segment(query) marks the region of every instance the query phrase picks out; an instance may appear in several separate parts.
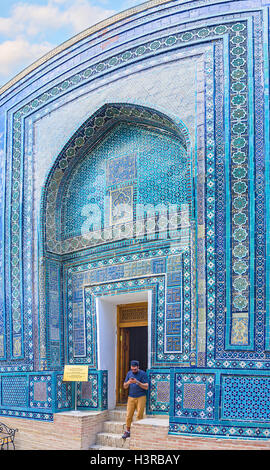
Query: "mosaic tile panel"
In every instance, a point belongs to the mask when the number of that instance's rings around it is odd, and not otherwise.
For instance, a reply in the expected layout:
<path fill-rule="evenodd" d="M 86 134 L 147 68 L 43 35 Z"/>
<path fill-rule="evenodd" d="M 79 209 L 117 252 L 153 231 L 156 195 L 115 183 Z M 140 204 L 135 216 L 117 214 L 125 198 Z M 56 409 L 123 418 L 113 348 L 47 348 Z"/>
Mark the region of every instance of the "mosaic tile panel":
<path fill-rule="evenodd" d="M 10 409 L 0 408 L 0 415 L 1 415 L 5 417 L 20 418 L 27 419 L 36 420 L 48 422 L 52 422 L 53 420 L 53 413 L 45 412 L 37 411 L 39 412 L 33 411 L 23 411 L 19 409 L 14 410 Z"/>
<path fill-rule="evenodd" d="M 248 187 L 245 181 L 239 180 L 246 175 L 250 186 L 254 185 L 253 174 L 253 161 L 245 168 L 248 163 L 247 154 L 250 145 L 249 155 L 253 158 L 254 148 L 251 137 L 248 142 L 244 131 L 232 143 L 240 146 L 238 150 L 232 149 L 232 155 L 233 161 L 236 166 L 233 172 L 235 180 L 234 189 L 239 192 L 232 198 L 235 229 L 232 239 L 234 248 L 232 254 L 236 258 L 233 262 L 234 278 L 232 287 L 235 297 L 229 304 L 230 286 L 230 281 L 226 299 L 221 285 L 226 281 L 222 270 L 217 270 L 217 279 L 220 287 L 217 292 L 217 321 L 220 326 L 224 321 L 224 308 L 226 301 L 228 306 L 226 320 L 225 351 L 224 347 L 224 335 L 219 327 L 216 331 L 216 353 L 217 357 L 216 366 L 222 365 L 234 367 L 237 363 L 241 367 L 261 367 L 262 363 L 260 361 L 263 357 L 261 340 L 263 333 L 261 328 L 264 309 L 263 303 L 259 300 L 258 307 L 254 313 L 254 295 L 252 291 L 255 282 L 251 282 L 252 289 L 249 288 L 249 275 L 253 280 L 255 275 L 261 278 L 262 270 L 254 271 L 254 252 L 250 253 L 250 268 L 246 260 L 248 256 L 247 244 L 251 239 L 251 248 L 254 250 L 254 239 L 248 237 L 248 231 L 244 224 L 247 220 L 246 211 L 251 218 L 250 233 L 254 236 L 254 202 L 251 197 L 251 209 L 247 206 Z M 247 112 L 246 105 L 252 106 L 252 97 L 247 98 L 247 89 L 252 87 L 252 78 L 257 85 L 261 71 L 255 78 L 252 74 L 251 59 L 253 55 L 251 40 L 251 22 L 246 23 L 238 23 L 233 29 L 234 33 L 231 38 L 233 44 L 235 40 L 241 41 L 241 49 L 236 49 L 230 58 L 230 65 L 233 77 L 232 81 L 233 85 L 232 98 L 235 108 L 233 112 L 233 119 L 243 120 L 244 128 L 247 122 Z M 220 224 L 217 233 L 218 268 L 222 259 L 225 263 L 225 253 L 227 253 L 227 279 L 229 279 L 229 252 L 224 245 L 224 232 L 221 227 L 226 225 L 226 218 Z M 219 172 L 217 176 L 217 205 L 219 209 L 217 216 L 220 222 L 222 218 L 221 207 L 225 208 L 221 202 L 221 191 L 227 191 L 224 185 L 224 179 Z M 261 51 L 259 35 L 259 18 L 255 17 L 254 22 L 256 31 L 254 45 L 258 52 L 257 59 L 261 58 Z M 255 150 L 260 162 L 261 156 L 261 148 L 259 142 L 259 131 L 257 127 L 257 146 Z M 239 82 L 238 74 L 242 81 L 241 90 L 236 91 L 234 80 Z M 255 317 L 259 318 L 256 339 L 254 335 L 254 325 Z M 209 367 L 213 364 L 213 354 L 209 352 Z M 262 237 L 259 237 L 258 249 L 261 254 Z M 255 345 L 255 352 L 250 352 L 245 356 L 243 351 L 252 349 Z M 222 59 L 218 53 L 217 58 L 219 64 L 224 59 L 225 53 Z M 262 100 L 258 85 L 258 103 Z M 248 41 L 249 52 L 245 58 L 247 43 L 244 41 Z M 258 162 L 259 174 L 262 175 L 262 167 Z M 253 126 L 251 115 L 248 124 Z M 258 118 L 261 123 L 261 109 Z M 250 295 L 251 302 L 250 309 L 248 299 Z M 224 165 L 220 157 L 218 163 Z M 227 163 L 227 182 L 229 168 Z M 256 181 L 262 181 L 260 176 Z M 247 68 L 251 71 L 247 74 Z M 243 129 L 240 124 L 239 130 Z M 259 233 L 262 228 L 258 227 Z M 236 124 L 234 130 L 238 129 Z M 246 145 L 243 144 L 246 138 Z"/>
<path fill-rule="evenodd" d="M 137 155 L 133 154 L 125 155 L 118 158 L 109 159 L 106 163 L 106 186 L 110 187 L 120 183 L 121 184 L 126 181 L 135 180 L 136 178 Z M 125 148 L 126 152 L 130 153 L 130 149 L 126 149 L 127 140 L 125 138 Z M 114 137 L 114 146 L 117 145 Z"/>
<path fill-rule="evenodd" d="M 239 420 L 243 421 L 247 420 L 252 422 L 261 421 L 269 421 L 270 415 L 270 377 L 249 377 L 227 376 L 222 378 L 222 386 L 223 390 L 221 408 L 221 418 L 226 419 Z"/>
<path fill-rule="evenodd" d="M 0 415 L 14 416 L 49 421 L 53 420 L 53 413 L 65 410 L 70 410 L 74 408 L 74 398 L 75 388 L 73 383 L 67 382 L 63 382 L 63 373 L 49 373 L 43 374 L 39 372 L 35 375 L 28 374 L 22 375 L 0 375 Z M 88 382 L 79 384 L 78 389 L 78 405 L 82 408 L 97 410 L 107 409 L 108 401 L 108 380 L 107 371 L 89 371 Z"/>
<path fill-rule="evenodd" d="M 108 380 L 107 371 L 99 371 L 95 372 L 90 372 L 88 378 L 88 382 L 80 383 L 77 390 L 77 405 L 81 408 L 96 409 L 102 410 L 107 409 L 108 401 L 107 397 L 108 391 L 107 389 L 108 385 Z"/>
<path fill-rule="evenodd" d="M 89 152 L 88 148 L 92 142 L 83 138 L 81 146 L 77 144 L 82 137 L 72 137 L 77 145 L 79 162 L 68 181 L 65 175 L 60 186 L 58 177 L 48 187 L 46 219 L 46 236 L 51 250 L 55 251 L 56 245 L 52 248 L 52 238 L 65 239 L 66 243 L 61 247 L 78 245 L 78 240 L 67 240 L 76 237 L 80 237 L 80 243 L 86 243 L 86 237 L 89 245 L 96 239 L 97 244 L 101 239 L 101 235 L 116 238 L 123 238 L 118 230 L 106 230 L 105 227 L 143 218 L 145 213 L 150 214 L 160 211 L 168 210 L 168 204 L 175 205 L 175 209 L 190 202 L 189 157 L 185 149 L 174 135 L 170 137 L 164 137 L 159 130 L 147 129 L 139 125 L 126 125 L 121 122 L 103 136 L 103 140 Z M 128 164 L 126 173 L 119 169 L 119 161 L 127 161 L 131 157 L 131 169 Z M 122 105 L 122 110 L 127 106 L 128 113 L 124 114 L 125 119 L 134 112 L 128 105 Z M 119 178 L 114 181 L 111 176 L 104 179 L 104 174 L 109 171 Z M 61 230 L 55 226 L 54 217 L 61 218 Z M 60 166 L 62 171 L 69 173 L 68 162 Z M 58 200 L 56 208 L 49 202 Z M 132 154 L 136 147 L 136 157 Z M 123 178 L 121 181 L 119 170 Z M 73 161 L 75 156 L 71 154 Z"/>
<path fill-rule="evenodd" d="M 175 395 L 174 398 L 174 414 L 176 417 L 189 418 L 199 418 L 205 420 L 214 418 L 215 406 L 215 376 L 212 374 L 178 373 L 173 378 L 175 383 L 174 388 Z"/>
<path fill-rule="evenodd" d="M 46 266 L 47 288 L 47 315 L 49 326 L 49 330 L 48 334 L 49 340 L 49 346 L 50 354 L 49 363 L 51 369 L 59 368 L 61 365 L 61 341 L 62 339 L 61 332 L 61 267 L 58 262 L 48 261 Z"/>
<path fill-rule="evenodd" d="M 228 438 L 255 439 L 261 438 L 269 439 L 270 432 L 267 424 L 269 420 L 269 376 L 258 373 L 252 375 L 247 370 L 243 376 L 235 369 L 232 374 L 224 370 L 217 371 L 213 374 L 207 374 L 203 371 L 191 373 L 186 369 L 182 371 L 171 371 L 171 383 L 175 391 L 174 404 L 170 404 L 170 419 L 169 434 L 178 434 L 204 436 L 212 436 Z M 206 418 L 205 413 L 210 413 Z"/>
<path fill-rule="evenodd" d="M 200 409 L 204 410 L 205 408 L 205 403 L 206 385 L 204 384 L 189 384 L 185 383 L 184 385 L 183 398 L 183 408 L 186 409 Z"/>
<path fill-rule="evenodd" d="M 240 26 L 238 24 L 238 26 L 234 28 L 233 26 L 232 29 L 232 30 L 235 34 L 235 32 L 239 32 L 239 28 L 242 29 L 243 29 L 242 26 L 244 25 Z M 220 28 L 219 33 L 222 29 L 223 33 L 227 31 L 228 31 L 227 26 L 226 27 Z M 235 344 L 235 340 L 234 338 L 234 342 Z M 234 52 L 236 53 L 235 49 Z"/>
<path fill-rule="evenodd" d="M 188 156 L 183 147 L 177 143 L 176 139 L 161 138 L 152 134 L 149 144 L 145 142 L 141 146 L 138 157 L 138 185 L 137 189 L 138 195 L 138 203 L 146 205 L 149 204 L 159 207 L 163 204 L 182 204 L 187 203 L 188 199 L 187 179 L 187 170 L 189 165 L 188 160 Z"/>
<path fill-rule="evenodd" d="M 29 388 L 30 408 L 37 408 L 52 409 L 53 405 L 53 393 L 52 389 L 53 385 L 52 381 L 52 377 L 49 375 L 42 376 L 41 374 L 37 376 L 30 376 Z"/>
<path fill-rule="evenodd" d="M 102 295 L 113 295 L 129 291 L 130 292 L 135 292 L 139 290 L 154 290 L 156 296 L 157 312 L 155 302 L 153 306 L 153 312 L 154 316 L 161 316 L 162 309 L 162 305 L 164 301 L 164 277 L 140 278 L 134 280 L 118 281 L 107 284 L 102 284 L 94 286 L 85 287 L 84 291 L 85 295 L 86 315 L 95 322 L 96 315 L 95 310 L 96 306 L 95 297 Z M 97 363 L 97 354 L 96 331 L 96 323 L 94 323 L 92 329 L 88 331 L 89 340 L 89 344 L 92 344 L 91 355 L 88 352 L 88 357 L 84 358 L 84 362 L 89 362 L 92 367 L 96 367 Z M 158 341 L 160 345 L 156 351 L 157 343 L 156 332 L 152 331 L 152 349 L 155 353 L 156 361 L 160 360 L 163 356 L 163 349 L 161 341 Z M 162 338 L 164 333 L 162 328 L 160 328 L 159 338 Z M 70 363 L 74 362 L 74 358 L 70 357 Z"/>
<path fill-rule="evenodd" d="M 0 374 L 0 415 L 5 416 L 39 420 L 46 421 L 53 421 L 53 413 L 57 411 L 57 396 L 56 373 L 52 372 L 46 372 L 26 373 L 22 374 L 13 372 L 9 374 Z"/>
<path fill-rule="evenodd" d="M 110 191 L 110 221 L 111 225 L 125 223 L 133 220 L 133 188 L 129 186 L 130 187 L 125 187 L 116 190 Z"/>
<path fill-rule="evenodd" d="M 149 414 L 155 413 L 156 414 L 166 414 L 169 412 L 170 398 L 170 373 L 163 370 L 159 372 L 152 370 L 148 372 L 149 376 L 149 382 L 148 405 L 148 410 Z"/>
<path fill-rule="evenodd" d="M 169 402 L 169 383 L 164 381 L 162 381 L 157 384 L 157 401 L 165 403 L 163 402 Z"/>
<path fill-rule="evenodd" d="M 219 32 L 223 31 L 224 32 L 226 28 L 224 30 L 224 26 L 222 29 L 220 26 L 219 30 L 216 30 L 216 33 Z M 203 34 L 206 34 L 207 37 L 208 33 L 207 31 L 206 31 L 205 30 Z M 186 34 L 184 40 L 186 40 L 187 35 Z M 189 35 L 189 38 L 192 39 L 192 36 Z M 198 35 L 200 34 L 198 33 L 197 33 Z"/>
<path fill-rule="evenodd" d="M 46 383 L 42 382 L 36 382 L 38 383 L 34 383 L 34 392 L 33 394 L 35 402 L 45 402 L 47 398 L 47 390 Z"/>
<path fill-rule="evenodd" d="M 92 382 L 88 383 L 89 382 L 83 382 L 81 385 L 81 391 L 80 395 L 81 401 L 89 401 L 92 399 L 93 395 L 93 389 L 92 391 L 93 386 Z"/>
<path fill-rule="evenodd" d="M 60 412 L 63 409 L 72 409 L 73 405 L 73 390 L 72 383 L 68 382 L 64 382 L 62 381 L 63 377 L 63 374 L 59 375 L 57 375 L 56 390 L 57 396 L 57 408 Z"/>
<path fill-rule="evenodd" d="M 176 255 L 168 256 L 167 261 L 160 262 L 161 249 L 159 252 L 159 265 L 166 269 L 166 264 L 175 271 L 169 271 L 171 275 L 175 272 L 181 273 L 181 286 L 164 289 L 166 277 L 151 272 L 151 267 L 156 266 L 149 258 L 153 257 L 155 252 L 145 251 L 136 252 L 132 255 L 123 256 L 120 251 L 118 257 L 108 259 L 102 258 L 95 262 L 73 265 L 72 268 L 67 264 L 64 270 L 66 280 L 63 282 L 68 285 L 67 298 L 67 306 L 68 352 L 68 359 L 70 363 L 87 363 L 95 368 L 97 363 L 96 354 L 96 326 L 95 297 L 149 289 L 156 289 L 156 299 L 153 305 L 152 321 L 151 326 L 153 356 L 155 355 L 157 363 L 172 363 L 181 361 L 188 362 L 191 354 L 190 336 L 182 334 L 182 324 L 188 331 L 191 323 L 190 272 L 190 252 L 183 252 L 182 256 Z M 185 299 L 179 294 L 185 285 Z M 177 262 L 172 263 L 171 258 L 177 258 Z M 174 254 L 177 248 L 170 248 Z M 76 354 L 80 345 L 80 355 Z M 133 259 L 132 263 L 128 263 L 129 258 Z M 79 320 L 74 324 L 74 318 Z M 117 280 L 125 277 L 126 280 Z M 149 277 L 144 277 L 147 272 Z"/>
<path fill-rule="evenodd" d="M 1 376 L 1 406 L 20 407 L 28 407 L 27 381 L 27 376 Z"/>
<path fill-rule="evenodd" d="M 267 427 L 256 427 L 247 426 L 246 423 L 240 426 L 239 425 L 225 424 L 202 424 L 178 423 L 170 422 L 169 430 L 169 434 L 176 435 L 180 434 L 189 436 L 191 435 L 201 437 L 212 437 L 228 439 L 234 439 L 232 438 L 241 439 L 269 439 L 270 435 L 269 428 Z"/>
<path fill-rule="evenodd" d="M 4 336 L 3 332 L 0 336 L 0 354 L 2 358 L 5 356 L 5 349 L 4 340 Z M 2 330 L 4 333 L 4 326 L 2 321 Z"/>

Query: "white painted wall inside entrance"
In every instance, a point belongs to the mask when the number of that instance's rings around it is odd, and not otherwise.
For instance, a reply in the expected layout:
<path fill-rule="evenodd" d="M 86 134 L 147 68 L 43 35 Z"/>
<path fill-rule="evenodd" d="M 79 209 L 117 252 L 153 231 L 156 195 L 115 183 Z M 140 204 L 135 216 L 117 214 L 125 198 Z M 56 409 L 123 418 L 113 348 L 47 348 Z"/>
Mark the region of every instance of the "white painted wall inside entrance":
<path fill-rule="evenodd" d="M 98 355 L 98 370 L 108 370 L 108 409 L 114 409 L 116 405 L 116 382 L 117 360 L 117 305 L 140 302 L 148 302 L 148 368 L 151 368 L 151 317 L 152 295 L 152 291 L 143 291 L 139 292 L 100 297 L 96 297 L 97 327 Z"/>
<path fill-rule="evenodd" d="M 116 400 L 116 371 L 117 349 L 117 309 L 116 305 L 111 304 L 99 298 L 96 299 L 97 325 L 98 357 L 98 369 L 103 370 L 108 370 L 108 408 L 111 409 L 115 408 Z"/>

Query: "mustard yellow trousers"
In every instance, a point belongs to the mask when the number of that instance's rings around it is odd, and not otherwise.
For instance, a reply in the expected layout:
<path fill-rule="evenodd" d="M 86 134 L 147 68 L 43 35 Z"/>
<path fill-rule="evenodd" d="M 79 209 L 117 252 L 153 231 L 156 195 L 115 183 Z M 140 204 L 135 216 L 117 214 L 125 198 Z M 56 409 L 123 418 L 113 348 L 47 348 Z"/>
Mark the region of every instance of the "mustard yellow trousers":
<path fill-rule="evenodd" d="M 135 410 L 137 410 L 137 415 L 136 419 L 138 420 L 143 419 L 144 411 L 146 403 L 146 395 L 136 398 L 132 397 L 128 397 L 127 408 L 126 422 L 126 426 L 129 428 L 131 424 Z"/>

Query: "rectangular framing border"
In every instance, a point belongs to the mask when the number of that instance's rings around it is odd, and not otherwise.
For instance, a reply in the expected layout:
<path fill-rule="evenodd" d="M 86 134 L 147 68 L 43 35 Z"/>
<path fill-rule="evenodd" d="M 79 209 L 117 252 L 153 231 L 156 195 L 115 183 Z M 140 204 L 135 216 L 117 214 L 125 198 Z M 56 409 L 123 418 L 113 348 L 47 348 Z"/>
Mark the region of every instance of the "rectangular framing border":
<path fill-rule="evenodd" d="M 174 396 L 175 377 L 177 373 L 192 375 L 191 374 L 205 376 L 210 374 L 214 376 L 214 395 L 213 399 L 214 409 L 214 415 L 212 419 L 201 419 L 197 416 L 186 418 L 177 418 L 174 414 L 174 410 L 175 400 L 171 400 L 170 407 L 170 414 L 169 435 L 182 435 L 204 437 L 211 437 L 233 439 L 265 439 L 269 440 L 270 434 L 269 421 L 264 422 L 260 421 L 253 424 L 247 421 L 239 420 L 226 420 L 221 418 L 222 388 L 222 379 L 227 376 L 257 377 L 270 377 L 270 374 L 265 371 L 250 371 L 228 370 L 222 369 L 218 370 L 194 369 L 172 369 L 170 371 L 170 390 L 171 396 Z"/>
<path fill-rule="evenodd" d="M 86 336 L 87 340 L 86 350 L 88 351 L 87 359 L 89 362 L 90 367 L 97 368 L 96 352 L 92 351 L 92 349 L 96 343 L 96 334 L 95 311 L 92 312 L 91 304 L 95 310 L 95 306 L 91 300 L 91 292 L 96 296 L 107 295 L 103 293 L 107 291 L 109 295 L 114 295 L 128 291 L 133 292 L 139 289 L 154 288 L 162 277 L 164 285 L 158 295 L 157 291 L 153 297 L 153 315 L 151 324 L 152 340 L 152 349 L 151 354 L 152 360 L 151 367 L 167 367 L 175 363 L 183 362 L 183 366 L 188 365 L 192 357 L 194 352 L 191 348 L 196 346 L 195 342 L 189 339 L 184 335 L 182 339 L 183 348 L 181 354 L 178 350 L 175 352 L 171 351 L 166 353 L 164 348 L 166 335 L 165 324 L 165 316 L 167 301 L 167 274 L 172 274 L 174 269 L 174 261 L 170 265 L 171 271 L 157 274 L 153 273 L 150 274 L 149 267 L 146 275 L 134 275 L 131 279 L 129 274 L 126 278 L 109 279 L 106 281 L 89 283 L 89 276 L 95 276 L 94 267 L 98 268 L 97 273 L 107 265 L 111 268 L 115 267 L 117 274 L 119 266 L 126 270 L 127 275 L 131 264 L 136 269 L 141 270 L 143 266 L 142 263 L 143 258 L 147 264 L 152 259 L 153 263 L 156 258 L 150 251 L 145 251 L 145 255 L 139 252 L 135 252 L 132 256 L 132 263 L 123 263 L 123 257 L 119 251 L 121 262 L 119 265 L 119 258 L 111 259 L 109 265 L 105 257 L 102 262 L 93 261 L 89 262 L 82 260 L 73 265 L 66 264 L 64 267 L 64 280 L 63 284 L 66 290 L 65 309 L 67 313 L 65 328 L 67 339 L 72 337 L 71 321 L 72 317 L 72 274 L 78 273 L 82 276 L 81 283 L 83 305 L 85 305 L 87 332 Z M 182 321 L 192 334 L 195 332 L 194 325 L 191 327 L 191 321 L 195 321 L 191 313 L 190 262 L 190 252 L 184 252 L 183 269 L 183 281 L 182 289 L 185 294 L 185 300 L 182 306 Z M 84 362 L 86 358 L 74 358 L 71 353 L 72 349 L 72 344 L 66 343 L 66 362 L 71 363 Z M 176 248 L 172 248 L 172 256 L 168 259 L 174 259 L 174 255 L 178 259 L 179 255 Z M 162 255 L 161 250 L 158 251 L 158 260 Z M 136 259 L 139 261 L 138 268 L 136 268 Z M 89 353 L 90 349 L 92 352 L 90 360 Z M 161 292 L 163 297 L 159 302 Z M 91 323 L 92 327 L 88 327 Z"/>

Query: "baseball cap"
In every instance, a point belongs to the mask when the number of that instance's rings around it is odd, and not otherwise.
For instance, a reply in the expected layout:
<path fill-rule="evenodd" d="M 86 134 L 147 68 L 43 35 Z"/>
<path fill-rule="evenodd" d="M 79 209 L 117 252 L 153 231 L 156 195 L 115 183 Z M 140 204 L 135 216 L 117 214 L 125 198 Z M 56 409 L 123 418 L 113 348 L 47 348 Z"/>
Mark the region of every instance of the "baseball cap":
<path fill-rule="evenodd" d="M 131 366 L 139 366 L 139 361 L 135 360 L 132 360 L 131 362 Z"/>

